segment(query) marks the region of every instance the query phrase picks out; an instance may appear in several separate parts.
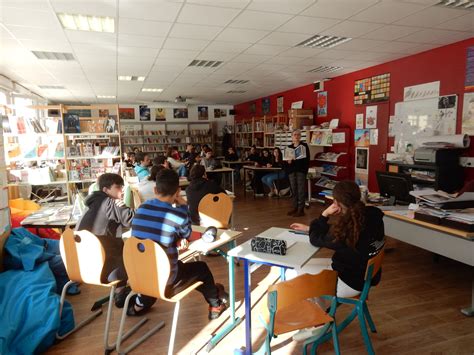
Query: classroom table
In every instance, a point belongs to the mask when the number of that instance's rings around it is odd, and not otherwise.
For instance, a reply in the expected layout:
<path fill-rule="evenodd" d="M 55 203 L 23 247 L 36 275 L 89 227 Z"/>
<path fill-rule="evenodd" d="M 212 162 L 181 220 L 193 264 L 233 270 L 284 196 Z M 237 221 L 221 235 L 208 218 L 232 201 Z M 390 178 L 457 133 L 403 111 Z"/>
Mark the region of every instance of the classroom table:
<path fill-rule="evenodd" d="M 41 228 L 57 228 L 63 231 L 68 227 L 73 227 L 77 224 L 78 219 L 72 216 L 73 205 L 58 204 L 53 205 L 45 205 L 39 210 L 26 217 L 21 223 L 21 226 L 25 228 L 36 228 L 37 230 Z"/>
<path fill-rule="evenodd" d="M 246 196 L 246 182 L 247 178 L 246 174 L 246 170 L 250 170 L 255 172 L 254 173 L 258 171 L 265 172 L 265 171 L 268 172 L 280 171 L 283 169 L 279 167 L 264 167 L 252 165 L 245 165 L 247 166 L 243 166 L 244 172 L 244 176 L 243 180 L 244 186 L 244 196 Z"/>
<path fill-rule="evenodd" d="M 385 234 L 393 238 L 466 264 L 474 267 L 474 233 L 467 232 L 455 229 L 433 224 L 418 220 L 409 217 L 409 213 L 406 209 L 402 211 L 393 210 L 389 211 L 384 211 L 385 216 L 384 218 Z M 472 281 L 471 305 L 461 310 L 463 314 L 470 317 L 474 316 L 474 275 Z"/>
<path fill-rule="evenodd" d="M 232 168 L 233 165 L 252 165 L 255 163 L 251 161 L 244 161 L 240 160 L 234 161 L 228 161 L 224 160 L 223 162 L 222 160 L 222 164 L 227 167 Z"/>
<path fill-rule="evenodd" d="M 235 193 L 234 178 L 234 173 L 233 175 L 234 169 L 225 167 L 222 168 L 212 169 L 206 169 L 206 173 L 209 174 L 220 173 L 224 175 L 224 174 L 229 173 L 231 177 L 231 184 L 232 188 L 231 189 L 232 193 Z"/>
<path fill-rule="evenodd" d="M 263 264 L 271 266 L 276 266 L 281 268 L 281 280 L 285 279 L 284 274 L 287 268 L 298 269 L 304 266 L 314 255 L 320 249 L 310 244 L 308 236 L 301 234 L 296 234 L 286 229 L 273 227 L 261 233 L 256 237 L 261 237 L 286 240 L 289 245 L 286 256 L 255 252 L 251 251 L 251 240 L 248 241 L 228 251 L 229 265 L 233 264 L 233 258 L 243 259 L 244 269 L 245 316 L 246 346 L 244 351 L 246 355 L 252 353 L 251 318 L 251 275 L 252 269 L 249 265 L 250 263 L 259 264 Z M 239 348 L 236 352 L 243 352 Z"/>

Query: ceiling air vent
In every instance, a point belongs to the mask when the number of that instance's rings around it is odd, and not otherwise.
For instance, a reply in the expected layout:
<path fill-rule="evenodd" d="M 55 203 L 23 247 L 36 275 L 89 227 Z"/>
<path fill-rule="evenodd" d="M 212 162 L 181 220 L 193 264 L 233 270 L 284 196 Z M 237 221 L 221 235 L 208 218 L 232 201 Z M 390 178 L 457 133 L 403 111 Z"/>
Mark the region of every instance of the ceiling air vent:
<path fill-rule="evenodd" d="M 343 67 L 333 66 L 320 66 L 318 67 L 313 69 L 308 71 L 308 72 L 315 73 L 319 72 L 326 73 L 332 72 L 343 69 Z"/>
<path fill-rule="evenodd" d="M 442 0 L 437 3 L 436 6 L 465 10 L 474 10 L 474 0 Z"/>
<path fill-rule="evenodd" d="M 347 37 L 329 36 L 320 35 L 316 35 L 296 45 L 298 47 L 314 47 L 327 48 L 331 48 L 346 42 L 350 41 L 352 38 Z"/>
<path fill-rule="evenodd" d="M 38 59 L 43 60 L 50 60 L 69 61 L 74 61 L 75 59 L 72 53 L 51 52 L 37 51 L 32 51 L 32 52 Z"/>
<path fill-rule="evenodd" d="M 249 80 L 228 80 L 223 83 L 227 84 L 244 84 L 249 82 Z"/>
<path fill-rule="evenodd" d="M 227 91 L 227 93 L 232 94 L 241 94 L 246 92 L 247 91 L 239 90 L 230 90 L 232 91 Z"/>
<path fill-rule="evenodd" d="M 223 63 L 222 61 L 204 60 L 195 59 L 187 66 L 192 67 L 211 68 L 215 68 L 219 66 Z"/>
<path fill-rule="evenodd" d="M 65 88 L 64 86 L 56 85 L 39 85 L 39 88 L 47 90 L 64 90 Z"/>

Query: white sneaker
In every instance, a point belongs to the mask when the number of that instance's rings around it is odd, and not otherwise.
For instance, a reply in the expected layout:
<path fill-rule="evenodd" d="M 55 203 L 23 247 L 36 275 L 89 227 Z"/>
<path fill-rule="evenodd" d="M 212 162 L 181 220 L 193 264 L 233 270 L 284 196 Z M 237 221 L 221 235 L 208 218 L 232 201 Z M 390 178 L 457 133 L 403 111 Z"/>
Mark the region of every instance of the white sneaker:
<path fill-rule="evenodd" d="M 262 193 L 257 193 L 256 192 L 255 197 L 262 197 L 265 195 Z"/>
<path fill-rule="evenodd" d="M 311 337 L 318 335 L 322 330 L 324 326 L 321 326 L 317 327 L 307 328 L 300 330 L 296 333 L 292 337 L 294 341 L 302 341 Z"/>
<path fill-rule="evenodd" d="M 279 194 L 282 198 L 282 196 L 286 196 L 290 191 L 290 187 L 283 189 L 279 191 Z"/>
<path fill-rule="evenodd" d="M 271 197 L 276 196 L 276 195 L 272 190 L 270 193 L 269 191 L 268 197 Z"/>

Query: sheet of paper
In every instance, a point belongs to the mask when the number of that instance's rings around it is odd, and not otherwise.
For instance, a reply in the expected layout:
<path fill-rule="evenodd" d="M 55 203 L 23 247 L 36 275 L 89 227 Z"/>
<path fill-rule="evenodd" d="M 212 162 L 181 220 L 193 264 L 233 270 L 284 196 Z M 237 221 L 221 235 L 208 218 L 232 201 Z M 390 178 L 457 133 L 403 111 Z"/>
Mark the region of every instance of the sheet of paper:
<path fill-rule="evenodd" d="M 362 113 L 360 114 L 356 114 L 356 129 L 363 129 L 364 127 L 364 114 Z"/>
<path fill-rule="evenodd" d="M 333 140 L 333 144 L 341 144 L 345 143 L 345 133 L 343 132 L 336 132 L 332 134 Z"/>

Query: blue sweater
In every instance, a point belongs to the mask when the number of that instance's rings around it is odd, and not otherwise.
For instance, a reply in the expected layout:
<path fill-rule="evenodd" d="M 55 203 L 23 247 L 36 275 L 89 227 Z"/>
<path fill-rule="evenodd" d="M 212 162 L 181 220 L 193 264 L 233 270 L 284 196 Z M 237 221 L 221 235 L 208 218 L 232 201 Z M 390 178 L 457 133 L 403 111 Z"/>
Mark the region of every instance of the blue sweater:
<path fill-rule="evenodd" d="M 144 167 L 140 165 L 136 165 L 134 169 L 136 174 L 137 174 L 139 181 L 141 181 L 145 179 L 146 177 L 150 175 L 150 173 L 148 167 Z"/>
<path fill-rule="evenodd" d="M 170 262 L 170 277 L 167 284 L 173 284 L 176 280 L 178 268 L 178 256 L 177 243 L 179 239 L 187 239 L 191 234 L 191 221 L 189 215 L 188 206 L 173 207 L 171 204 L 163 202 L 157 199 L 151 199 L 142 204 L 138 209 L 132 222 L 132 235 L 141 239 L 150 239 L 161 245 L 167 254 Z"/>

